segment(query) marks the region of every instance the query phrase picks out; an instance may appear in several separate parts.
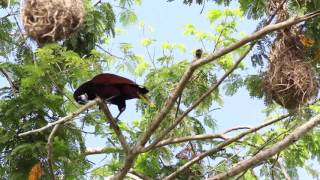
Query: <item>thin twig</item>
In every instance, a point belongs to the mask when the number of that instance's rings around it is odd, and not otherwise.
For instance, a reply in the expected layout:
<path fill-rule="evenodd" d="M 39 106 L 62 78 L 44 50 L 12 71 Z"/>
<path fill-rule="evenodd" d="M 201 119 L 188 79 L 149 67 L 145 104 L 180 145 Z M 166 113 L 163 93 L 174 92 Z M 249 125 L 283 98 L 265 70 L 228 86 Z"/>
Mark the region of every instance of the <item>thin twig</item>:
<path fill-rule="evenodd" d="M 238 130 L 247 129 L 251 129 L 251 127 L 247 126 L 238 126 L 240 127 L 235 127 L 227 130 L 224 132 L 222 133 L 225 134 L 230 133 L 230 132 Z"/>
<path fill-rule="evenodd" d="M 267 159 L 280 152 L 284 149 L 298 141 L 304 135 L 311 130 L 320 123 L 320 113 L 312 118 L 302 125 L 298 127 L 282 140 L 278 142 L 269 148 L 264 150 L 260 152 L 254 156 L 248 159 L 244 160 L 240 162 L 235 166 L 229 170 L 223 173 L 218 174 L 210 178 L 210 180 L 225 179 L 234 176 L 243 171 L 249 168 L 254 166 L 256 164 Z"/>
<path fill-rule="evenodd" d="M 291 180 L 291 178 L 287 171 L 285 166 L 283 164 L 281 159 L 280 159 L 278 160 L 277 161 L 277 162 L 281 170 L 281 171 L 283 174 L 286 180 Z"/>
<path fill-rule="evenodd" d="M 81 107 L 76 111 L 64 117 L 63 117 L 56 121 L 51 123 L 49 123 L 45 126 L 38 129 L 31 130 L 23 133 L 18 134 L 18 136 L 22 137 L 23 136 L 29 135 L 29 134 L 41 132 L 46 130 L 56 125 L 57 124 L 62 124 L 72 120 L 73 118 L 77 116 L 84 111 L 94 106 L 98 103 L 98 99 L 96 99 L 94 100 L 89 102 L 83 106 Z"/>
<path fill-rule="evenodd" d="M 170 138 L 163 140 L 156 144 L 157 145 L 153 148 L 156 148 L 172 144 L 175 144 L 189 141 L 198 140 L 218 139 L 228 140 L 227 139 L 229 138 L 222 134 L 200 134 L 202 135 L 197 135 L 189 136 L 178 138 Z"/>
<path fill-rule="evenodd" d="M 118 59 L 125 60 L 127 60 L 123 57 L 118 56 L 114 54 L 113 54 L 105 49 L 101 46 L 97 44 L 96 45 L 97 47 L 104 52 L 113 57 Z"/>
<path fill-rule="evenodd" d="M 279 11 L 287 1 L 288 0 L 284 0 L 280 3 L 282 4 L 279 4 L 279 6 L 277 8 L 270 17 L 268 21 L 267 20 L 266 24 L 270 24 Z"/>
<path fill-rule="evenodd" d="M 52 144 L 54 135 L 58 129 L 60 125 L 61 124 L 56 124 L 50 134 L 48 139 L 47 146 L 48 146 L 47 153 L 47 157 L 49 173 L 51 178 L 51 180 L 55 180 L 55 177 L 53 167 L 53 146 Z"/>
<path fill-rule="evenodd" d="M 18 12 L 17 11 L 13 13 L 8 13 L 7 15 L 0 17 L 0 20 L 4 19 L 11 16 L 18 15 Z"/>
<path fill-rule="evenodd" d="M 241 133 L 238 135 L 232 138 L 230 138 L 222 143 L 217 145 L 213 148 L 203 153 L 202 153 L 185 164 L 177 169 L 176 171 L 164 178 L 164 180 L 168 180 L 172 179 L 178 175 L 181 172 L 188 168 L 195 163 L 196 163 L 206 157 L 213 154 L 218 152 L 230 144 L 239 140 L 245 136 L 252 133 L 257 131 L 261 129 L 277 122 L 286 118 L 290 116 L 291 115 L 287 114 L 277 118 L 261 124 L 250 129 Z"/>
<path fill-rule="evenodd" d="M 15 85 L 9 75 L 1 68 L 0 67 L 0 72 L 4 75 L 7 80 L 8 81 L 14 95 L 16 96 L 17 90 Z"/>

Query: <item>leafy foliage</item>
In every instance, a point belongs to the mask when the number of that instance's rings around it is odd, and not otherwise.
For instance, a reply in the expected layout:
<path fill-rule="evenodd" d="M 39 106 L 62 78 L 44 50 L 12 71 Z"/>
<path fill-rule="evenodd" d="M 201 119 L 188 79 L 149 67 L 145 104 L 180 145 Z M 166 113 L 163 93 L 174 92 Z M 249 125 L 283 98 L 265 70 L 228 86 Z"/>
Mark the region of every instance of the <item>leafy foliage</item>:
<path fill-rule="evenodd" d="M 85 17 L 84 24 L 78 32 L 72 35 L 72 37 L 64 43 L 67 48 L 73 50 L 81 55 L 81 56 L 86 55 L 90 55 L 91 51 L 95 48 L 97 43 L 101 43 L 103 38 L 107 38 L 106 35 L 110 35 L 114 36 L 115 34 L 114 26 L 115 22 L 115 15 L 113 11 L 112 7 L 110 3 L 102 3 L 97 6 L 91 6 L 87 5 L 86 11 L 87 13 Z"/>
<path fill-rule="evenodd" d="M 96 2 L 85 0 L 86 15 L 84 23 L 80 30 L 65 41 L 40 47 L 23 36 L 14 18 L 14 13 L 0 18 L 0 72 L 4 79 L 8 81 L 8 85 L 0 88 L 0 175 L 5 179 L 26 179 L 36 164 L 41 164 L 43 174 L 41 178 L 48 179 L 47 144 L 50 130 L 22 137 L 18 137 L 19 133 L 42 127 L 80 108 L 72 98 L 72 91 L 83 82 L 97 74 L 106 71 L 129 74 L 137 78 L 145 78 L 144 84 L 150 91 L 149 95 L 157 107 L 149 107 L 138 100 L 137 111 L 142 111 L 142 118 L 117 122 L 129 144 L 134 144 L 145 130 L 149 128 L 149 123 L 165 104 L 165 100 L 169 97 L 190 64 L 198 60 L 186 55 L 195 51 L 184 44 L 167 40 L 161 42 L 152 35 L 152 28 L 143 23 L 139 24 L 143 35 L 139 44 L 124 41 L 118 42 L 112 39 L 125 31 L 117 27 L 127 28 L 131 25 L 135 25 L 139 19 L 132 7 L 141 4 L 141 0 L 121 0 L 111 3 L 100 1 Z M 91 178 L 102 179 L 121 170 L 125 158 L 125 154 L 114 131 L 109 127 L 99 107 L 82 113 L 74 122 L 67 123 L 60 127 L 53 139 L 53 171 L 58 178 L 75 179 L 85 179 L 89 171 Z M 241 62 L 234 73 L 230 75 L 188 115 L 165 138 L 176 138 L 214 133 L 217 127 L 216 120 L 210 112 L 223 106 L 225 96 L 233 96 L 242 88 L 246 89 L 251 97 L 263 98 L 262 78 L 264 66 L 274 33 L 257 42 L 252 57 L 252 66 Z M 319 103 L 315 103 L 285 122 L 274 124 L 264 131 L 252 133 L 222 150 L 195 164 L 179 175 L 177 179 L 201 179 L 225 171 L 242 160 L 257 153 L 282 139 L 296 127 L 304 122 L 313 115 L 320 112 Z M 265 18 L 266 2 L 261 0 L 250 1 L 246 0 L 239 0 L 240 8 L 211 9 L 204 15 L 211 26 L 209 30 L 198 29 L 192 22 L 185 25 L 183 34 L 202 44 L 204 52 L 201 57 L 205 57 L 212 51 L 218 51 L 236 42 L 244 33 L 236 31 L 244 15 L 256 19 Z M 233 68 L 237 59 L 247 50 L 248 46 L 244 46 L 196 70 L 175 104 L 151 139 L 149 143 L 156 139 L 203 94 L 216 85 L 221 76 Z M 213 139 L 173 144 L 153 149 L 138 156 L 132 168 L 136 171 L 148 176 L 152 179 L 161 179 L 200 154 L 220 144 L 224 139 Z M 318 170 L 305 163 L 311 160 L 320 162 L 320 141 L 319 127 L 294 145 L 281 152 L 277 157 L 271 157 L 245 172 L 242 179 L 258 179 L 257 173 L 266 178 L 272 177 L 280 179 L 285 178 L 276 159 L 281 160 L 291 177 L 297 177 L 296 171 L 298 167 L 305 168 L 314 178 L 319 176 Z M 104 139 L 106 144 L 104 165 L 93 168 L 86 156 L 85 134 L 91 134 Z M 306 35 L 312 37 L 314 41 L 307 49 L 306 56 L 319 71 L 319 61 L 315 53 L 319 48 L 319 18 L 301 25 Z M 303 13 L 319 7 L 318 1 L 290 1 L 290 11 Z M 277 114 L 279 107 L 271 105 L 265 108 L 269 119 Z M 210 0 L 184 0 L 183 3 L 190 5 L 194 3 L 205 5 Z M 231 0 L 213 0 L 218 4 L 230 5 Z M 17 1 L 12 1 L 10 9 L 18 10 Z M 0 8 L 7 8 L 7 1 L 0 1 Z M 137 46 L 142 47 L 146 51 L 137 53 Z M 94 132 L 86 132 L 87 128 Z M 111 49 L 114 45 L 118 49 Z"/>

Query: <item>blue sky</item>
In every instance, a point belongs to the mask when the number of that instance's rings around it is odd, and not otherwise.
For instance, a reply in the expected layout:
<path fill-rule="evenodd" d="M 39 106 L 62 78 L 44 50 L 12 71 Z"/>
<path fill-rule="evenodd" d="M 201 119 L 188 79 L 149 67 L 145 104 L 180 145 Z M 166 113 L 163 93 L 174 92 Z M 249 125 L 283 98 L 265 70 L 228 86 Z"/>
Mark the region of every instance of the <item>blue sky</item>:
<path fill-rule="evenodd" d="M 191 6 L 183 5 L 181 1 L 177 0 L 169 3 L 164 0 L 158 0 L 150 1 L 144 0 L 141 7 L 135 7 L 135 12 L 137 13 L 139 20 L 153 27 L 154 32 L 148 34 L 159 42 L 159 49 L 161 43 L 166 41 L 185 44 L 189 50 L 187 53 L 178 55 L 182 58 L 180 59 L 186 58 L 191 59 L 193 56 L 191 49 L 196 49 L 202 46 L 191 37 L 187 37 L 182 34 L 184 24 L 191 22 L 199 29 L 210 31 L 210 24 L 205 18 L 207 10 L 213 8 L 220 8 L 222 7 L 217 7 L 212 3 L 207 3 L 207 4 L 202 14 L 199 14 L 203 6 Z M 224 106 L 219 110 L 213 111 L 211 114 L 217 121 L 218 126 L 216 132 L 221 132 L 232 127 L 246 125 L 255 125 L 261 123 L 265 116 L 262 112 L 265 103 L 261 100 L 250 98 L 245 89 L 241 89 L 238 93 L 231 97 L 224 97 Z M 145 50 L 139 43 L 143 36 L 137 25 L 133 25 L 124 28 L 125 34 L 118 36 L 113 40 L 115 43 L 120 42 L 131 42 L 135 47 L 134 49 L 136 53 L 147 56 Z M 121 115 L 121 119 L 128 121 L 130 121 L 141 116 L 135 110 L 135 100 L 127 101 L 127 110 Z M 240 25 L 238 31 L 242 31 L 248 34 L 254 31 L 257 23 L 252 21 L 244 20 Z M 105 145 L 105 140 L 91 136 L 87 136 L 87 147 L 101 147 Z M 106 156 L 102 155 L 88 156 L 91 161 L 95 162 L 97 166 L 107 163 L 106 160 L 100 161 Z M 298 172 L 302 177 L 302 179 L 312 179 L 303 171 Z M 8 83 L 0 76 L 0 88 Z M 117 108 L 112 105 L 111 109 L 114 115 L 118 112 Z M 143 79 L 139 78 L 135 81 L 142 83 Z M 244 73 L 251 73 L 255 71 L 251 69 Z M 250 59 L 247 58 L 245 61 L 250 65 Z M 119 73 L 123 75 L 134 79 L 127 74 Z M 92 129 L 88 127 L 87 131 L 92 131 Z M 115 45 L 114 51 L 117 52 Z M 110 71 L 114 73 L 118 72 Z"/>

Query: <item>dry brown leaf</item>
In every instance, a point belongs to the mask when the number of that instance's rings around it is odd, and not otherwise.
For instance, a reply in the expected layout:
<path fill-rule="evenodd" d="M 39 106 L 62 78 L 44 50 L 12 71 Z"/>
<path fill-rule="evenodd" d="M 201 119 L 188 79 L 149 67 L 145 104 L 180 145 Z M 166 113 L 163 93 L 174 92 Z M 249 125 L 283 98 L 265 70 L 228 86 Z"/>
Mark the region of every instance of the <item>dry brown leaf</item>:
<path fill-rule="evenodd" d="M 42 171 L 40 163 L 38 163 L 34 165 L 31 169 L 29 173 L 28 180 L 37 180 L 41 177 L 42 173 Z"/>
<path fill-rule="evenodd" d="M 309 47 L 313 46 L 315 42 L 314 39 L 307 37 L 303 35 L 300 35 L 299 37 L 301 42 L 305 47 Z"/>

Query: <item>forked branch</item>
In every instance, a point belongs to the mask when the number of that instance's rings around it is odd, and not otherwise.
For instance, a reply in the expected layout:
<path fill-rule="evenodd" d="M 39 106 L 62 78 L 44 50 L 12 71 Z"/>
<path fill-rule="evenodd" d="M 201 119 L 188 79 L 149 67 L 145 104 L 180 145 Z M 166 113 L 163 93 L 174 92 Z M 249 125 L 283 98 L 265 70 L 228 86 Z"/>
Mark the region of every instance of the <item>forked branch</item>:
<path fill-rule="evenodd" d="M 280 152 L 297 141 L 304 135 L 311 130 L 311 129 L 320 124 L 320 114 L 318 114 L 302 125 L 298 127 L 282 140 L 272 146 L 271 147 L 260 152 L 254 156 L 248 159 L 244 160 L 240 162 L 235 166 L 226 172 L 218 174 L 208 179 L 212 180 L 225 179 L 234 176 L 243 171 L 248 169 L 258 163 L 267 159 Z"/>
<path fill-rule="evenodd" d="M 145 144 L 149 141 L 151 136 L 156 130 L 172 108 L 178 97 L 181 93 L 192 76 L 195 70 L 204 65 L 214 61 L 219 58 L 245 45 L 250 42 L 253 42 L 261 38 L 267 34 L 271 32 L 285 28 L 301 22 L 305 21 L 314 17 L 320 15 L 320 10 L 301 16 L 293 17 L 285 21 L 276 24 L 268 25 L 255 32 L 251 35 L 246 37 L 231 45 L 207 56 L 192 62 L 192 63 L 186 70 L 184 74 L 174 90 L 165 102 L 163 107 L 155 116 L 145 132 L 139 138 L 137 144 L 133 148 L 133 153 L 128 154 L 124 163 L 123 167 L 118 174 L 113 177 L 115 179 L 123 179 L 129 170 L 132 166 L 136 157 L 144 148 Z M 170 179 L 170 177 L 175 177 L 177 173 L 181 172 L 196 162 L 207 156 L 207 155 L 220 150 L 218 149 L 214 149 L 202 154 L 184 165 L 177 170 L 173 175 L 169 175 L 167 179 Z M 237 140 L 233 138 L 225 142 L 219 147 L 226 146 L 231 143 Z M 240 135 L 234 138 L 241 138 L 247 134 L 241 133 Z M 249 133 L 255 132 L 255 129 L 251 129 L 245 132 Z M 153 146 L 149 146 L 150 149 L 159 142 L 153 142 Z"/>
<path fill-rule="evenodd" d="M 199 161 L 208 156 L 218 152 L 222 150 L 224 148 L 232 143 L 237 141 L 247 135 L 257 131 L 263 128 L 273 124 L 286 118 L 290 116 L 291 115 L 287 114 L 266 122 L 252 128 L 243 132 L 236 136 L 227 140 L 211 149 L 199 155 L 192 159 L 188 162 L 182 166 L 177 169 L 176 171 L 164 178 L 164 180 L 168 180 L 172 179 L 178 175 L 180 173 Z"/>

